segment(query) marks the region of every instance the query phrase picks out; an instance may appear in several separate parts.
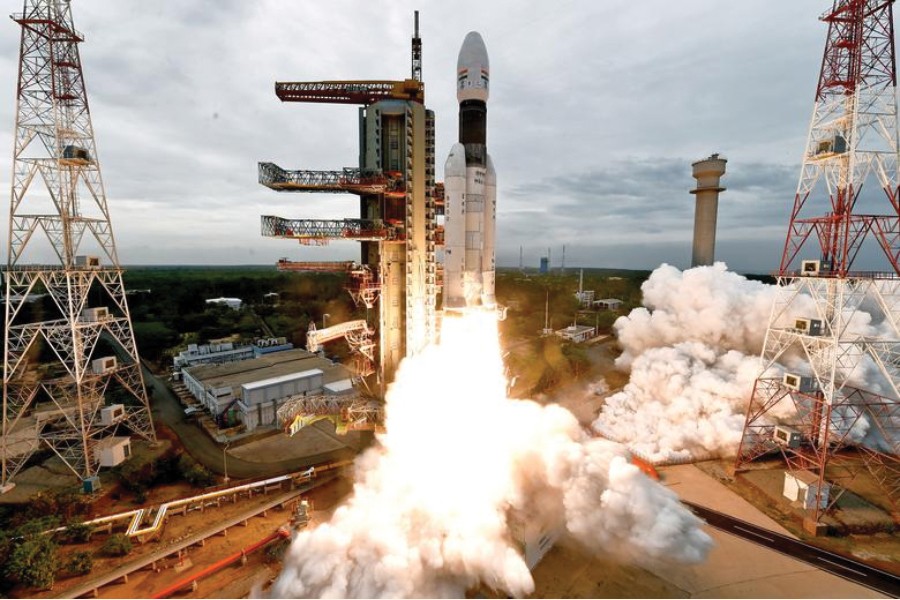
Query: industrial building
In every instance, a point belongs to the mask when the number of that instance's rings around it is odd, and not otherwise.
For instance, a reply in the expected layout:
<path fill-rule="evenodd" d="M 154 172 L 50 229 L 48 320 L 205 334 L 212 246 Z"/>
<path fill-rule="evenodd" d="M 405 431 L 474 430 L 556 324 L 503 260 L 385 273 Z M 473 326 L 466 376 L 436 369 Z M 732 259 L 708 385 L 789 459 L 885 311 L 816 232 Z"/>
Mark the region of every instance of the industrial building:
<path fill-rule="evenodd" d="M 298 396 L 331 395 L 344 395 L 351 388 L 350 373 L 346 368 L 320 356 L 302 349 L 294 349 L 265 355 L 258 358 L 218 365 L 203 365 L 187 368 L 182 371 L 184 384 L 188 391 L 218 420 L 243 423 L 247 431 L 278 424 L 276 418 L 277 411 L 288 399 Z"/>
<path fill-rule="evenodd" d="M 582 343 L 587 341 L 595 336 L 596 331 L 595 327 L 590 326 L 573 324 L 565 328 L 556 331 L 555 335 L 569 341 L 576 343 Z"/>
<path fill-rule="evenodd" d="M 617 311 L 621 308 L 623 301 L 619 299 L 611 298 L 607 298 L 605 299 L 599 299 L 592 302 L 593 307 L 598 310 L 602 310 Z"/>
<path fill-rule="evenodd" d="M 594 300 L 595 290 L 581 290 L 575 293 L 575 297 L 581 307 L 588 308 L 592 306 Z"/>
<path fill-rule="evenodd" d="M 234 310 L 240 310 L 242 306 L 243 302 L 241 298 L 222 297 L 217 298 L 207 299 L 204 302 L 208 305 L 214 305 L 225 306 Z"/>
<path fill-rule="evenodd" d="M 279 338 L 265 338 L 257 340 L 252 344 L 236 345 L 232 342 L 212 343 L 204 345 L 189 344 L 187 349 L 180 352 L 173 360 L 174 374 L 177 380 L 182 368 L 195 366 L 203 364 L 219 364 L 257 358 L 265 354 L 293 349 L 293 344 L 287 341 L 283 336 Z"/>

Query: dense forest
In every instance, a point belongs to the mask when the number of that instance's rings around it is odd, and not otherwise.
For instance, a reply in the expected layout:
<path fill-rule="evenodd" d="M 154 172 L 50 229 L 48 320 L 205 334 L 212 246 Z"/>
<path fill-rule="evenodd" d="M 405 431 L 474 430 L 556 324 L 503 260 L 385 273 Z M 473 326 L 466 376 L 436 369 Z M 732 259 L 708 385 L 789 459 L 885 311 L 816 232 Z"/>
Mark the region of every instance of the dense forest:
<path fill-rule="evenodd" d="M 204 343 L 225 338 L 248 342 L 261 337 L 285 337 L 297 347 L 304 347 L 306 333 L 311 321 L 321 324 L 323 315 L 333 324 L 352 318 L 364 318 L 366 313 L 358 311 L 344 289 L 346 278 L 345 274 L 322 273 L 279 273 L 274 267 L 137 267 L 128 269 L 124 276 L 135 333 L 142 357 L 156 362 L 191 343 Z M 206 300 L 220 297 L 240 298 L 244 303 L 239 311 L 221 305 L 207 304 Z"/>

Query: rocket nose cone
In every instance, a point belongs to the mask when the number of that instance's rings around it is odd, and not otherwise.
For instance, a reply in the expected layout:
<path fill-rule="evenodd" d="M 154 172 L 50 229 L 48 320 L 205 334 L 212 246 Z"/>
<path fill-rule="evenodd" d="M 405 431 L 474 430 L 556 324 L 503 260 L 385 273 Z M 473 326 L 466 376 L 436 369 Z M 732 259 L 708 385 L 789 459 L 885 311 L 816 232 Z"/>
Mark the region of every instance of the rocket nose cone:
<path fill-rule="evenodd" d="M 489 68 L 489 60 L 485 44 L 480 34 L 475 31 L 471 31 L 466 36 L 459 52 L 457 65 L 458 69 L 466 66 L 477 65 Z"/>
<path fill-rule="evenodd" d="M 472 31 L 467 34 L 459 52 L 457 67 L 457 97 L 459 102 L 471 99 L 487 101 L 489 93 L 489 60 L 485 44 L 479 32 Z"/>

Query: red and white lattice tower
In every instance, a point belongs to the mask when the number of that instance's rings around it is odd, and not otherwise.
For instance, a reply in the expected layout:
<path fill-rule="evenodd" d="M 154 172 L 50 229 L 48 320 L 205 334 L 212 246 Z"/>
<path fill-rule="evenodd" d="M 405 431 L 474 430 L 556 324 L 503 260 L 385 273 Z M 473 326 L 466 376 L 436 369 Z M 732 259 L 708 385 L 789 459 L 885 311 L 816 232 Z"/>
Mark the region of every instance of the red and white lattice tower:
<path fill-rule="evenodd" d="M 739 470 L 758 457 L 779 450 L 790 472 L 815 490 L 815 500 L 809 508 L 808 520 L 815 525 L 859 471 L 868 468 L 895 507 L 900 497 L 900 245 L 900 195 L 898 191 L 898 135 L 894 36 L 891 0 L 834 0 L 833 8 L 821 17 L 829 28 L 802 168 L 779 272 L 779 287 L 762 352 L 763 370 L 755 384 L 746 419 L 736 466 Z M 881 259 L 881 270 L 853 270 L 854 262 L 863 247 Z M 863 205 L 883 214 L 863 214 Z"/>
<path fill-rule="evenodd" d="M 95 475 L 101 463 L 114 463 L 130 453 L 129 437 L 121 435 L 121 426 L 147 440 L 156 439 L 135 342 L 99 165 L 78 46 L 84 37 L 74 29 L 69 0 L 25 0 L 23 12 L 12 17 L 21 27 L 21 34 L 7 262 L 4 273 L 5 297 L 2 439 L 0 443 L 3 492 L 28 459 L 44 445 L 53 450 L 78 477 L 85 479 Z"/>

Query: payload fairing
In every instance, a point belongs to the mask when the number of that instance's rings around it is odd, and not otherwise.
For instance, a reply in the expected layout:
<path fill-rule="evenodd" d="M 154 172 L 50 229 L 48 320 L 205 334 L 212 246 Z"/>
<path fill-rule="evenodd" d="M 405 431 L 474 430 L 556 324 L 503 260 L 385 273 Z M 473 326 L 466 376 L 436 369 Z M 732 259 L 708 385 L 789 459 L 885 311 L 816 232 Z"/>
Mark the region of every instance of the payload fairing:
<path fill-rule="evenodd" d="M 489 94 L 489 62 L 485 44 L 479 33 L 469 32 L 460 50 L 457 67 L 457 97 L 459 104 L 459 142 L 453 145 L 445 166 L 445 221 L 444 308 L 451 311 L 480 306 L 491 309 L 496 307 L 494 291 L 495 269 L 496 174 L 486 147 L 487 102 Z"/>

